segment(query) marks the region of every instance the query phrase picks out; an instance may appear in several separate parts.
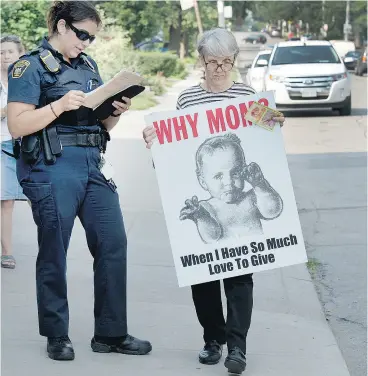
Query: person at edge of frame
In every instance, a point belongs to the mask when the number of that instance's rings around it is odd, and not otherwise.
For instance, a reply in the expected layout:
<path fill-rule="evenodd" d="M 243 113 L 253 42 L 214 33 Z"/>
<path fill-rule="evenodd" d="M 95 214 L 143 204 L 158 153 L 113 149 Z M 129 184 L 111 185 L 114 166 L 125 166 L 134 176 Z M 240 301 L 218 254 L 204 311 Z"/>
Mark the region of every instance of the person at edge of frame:
<path fill-rule="evenodd" d="M 16 152 L 19 145 L 18 140 L 12 139 L 8 129 L 7 116 L 8 68 L 24 54 L 24 47 L 20 38 L 16 35 L 11 35 L 7 34 L 2 36 L 0 40 L 1 68 L 0 94 L 1 106 L 1 252 L 1 268 L 15 269 L 16 265 L 16 261 L 13 255 L 13 246 L 12 242 L 13 228 L 13 214 L 16 201 L 26 201 L 27 197 L 23 193 L 16 176 Z"/>
<path fill-rule="evenodd" d="M 103 84 L 95 61 L 83 52 L 93 41 L 101 25 L 101 18 L 92 3 L 87 1 L 57 1 L 52 3 L 47 17 L 49 36 L 44 38 L 40 46 L 22 57 L 9 70 L 8 114 L 9 130 L 14 138 L 22 137 L 21 154 L 17 162 L 17 175 L 24 192 L 31 202 L 33 217 L 38 229 L 38 241 L 39 249 L 36 265 L 36 276 L 39 330 L 41 336 L 47 337 L 47 350 L 49 358 L 57 360 L 74 360 L 75 354 L 69 335 L 69 317 L 66 276 L 66 257 L 74 221 L 78 216 L 85 230 L 88 246 L 94 261 L 94 334 L 90 344 L 93 352 L 106 353 L 113 352 L 135 355 L 145 355 L 153 349 L 150 342 L 138 339 L 128 334 L 127 325 L 126 290 L 126 267 L 127 239 L 117 191 L 114 182 L 103 174 L 103 158 L 100 153 L 105 151 L 110 131 L 117 123 L 120 115 L 130 108 L 131 101 L 123 96 L 122 102 L 114 102 L 115 111 L 107 119 L 96 119 L 92 109 L 84 107 L 85 93 Z"/>
<path fill-rule="evenodd" d="M 203 338 L 205 343 L 204 347 L 199 353 L 199 363 L 210 365 L 216 364 L 221 360 L 223 344 L 227 344 L 228 352 L 224 364 L 230 373 L 242 374 L 246 367 L 246 339 L 250 326 L 253 307 L 253 279 L 252 274 L 245 274 L 237 277 L 225 278 L 223 282 L 227 303 L 227 319 L 224 318 L 221 297 L 220 281 L 214 281 L 192 285 L 192 296 L 198 319 L 204 331 Z M 241 83 L 232 81 L 231 72 L 234 66 L 239 50 L 235 37 L 231 32 L 221 28 L 215 28 L 204 33 L 198 43 L 197 48 L 201 64 L 204 70 L 204 78 L 201 83 L 186 89 L 179 96 L 176 108 L 178 110 L 204 103 L 216 102 L 222 100 L 255 94 L 254 89 Z M 157 136 L 155 129 L 151 126 L 146 126 L 143 131 L 143 136 L 147 148 L 151 148 L 154 140 Z M 272 118 L 282 126 L 285 120 L 284 116 L 280 112 L 280 116 Z M 261 185 L 256 188 L 262 192 Z"/>

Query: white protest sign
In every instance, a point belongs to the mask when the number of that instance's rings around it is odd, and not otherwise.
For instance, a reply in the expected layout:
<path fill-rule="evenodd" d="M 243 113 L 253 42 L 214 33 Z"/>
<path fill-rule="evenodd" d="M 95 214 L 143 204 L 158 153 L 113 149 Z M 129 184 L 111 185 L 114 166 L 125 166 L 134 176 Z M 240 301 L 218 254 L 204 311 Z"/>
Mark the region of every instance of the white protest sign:
<path fill-rule="evenodd" d="M 156 127 L 157 137 L 152 147 L 152 153 L 179 285 L 184 286 L 307 262 L 307 257 L 281 132 L 279 125 L 270 131 L 246 121 L 244 117 L 250 105 L 255 101 L 276 109 L 272 91 L 255 95 L 195 106 L 183 110 L 155 113 L 145 116 L 146 124 Z"/>
<path fill-rule="evenodd" d="M 194 5 L 194 1 L 196 0 L 180 0 L 180 2 L 182 10 L 186 10 L 192 8 Z"/>

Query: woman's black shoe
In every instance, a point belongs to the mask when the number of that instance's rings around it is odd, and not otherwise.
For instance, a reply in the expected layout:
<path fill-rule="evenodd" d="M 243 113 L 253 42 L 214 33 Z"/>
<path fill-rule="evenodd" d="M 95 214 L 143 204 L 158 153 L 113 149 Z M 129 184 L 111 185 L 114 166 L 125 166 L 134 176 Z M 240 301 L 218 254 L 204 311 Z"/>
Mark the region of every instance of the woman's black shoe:
<path fill-rule="evenodd" d="M 74 360 L 75 356 L 74 350 L 71 342 L 68 336 L 63 336 L 61 337 L 49 337 L 47 343 L 47 350 L 49 358 L 56 360 Z"/>
<path fill-rule="evenodd" d="M 228 370 L 229 373 L 238 374 L 240 374 L 245 370 L 246 366 L 246 358 L 244 352 L 238 347 L 234 347 L 233 349 L 229 350 L 228 356 L 226 357 L 224 365 Z"/>
<path fill-rule="evenodd" d="M 204 347 L 200 352 L 199 355 L 199 362 L 203 364 L 212 365 L 213 365 L 218 363 L 222 355 L 222 345 L 220 345 L 216 340 L 207 341 Z"/>

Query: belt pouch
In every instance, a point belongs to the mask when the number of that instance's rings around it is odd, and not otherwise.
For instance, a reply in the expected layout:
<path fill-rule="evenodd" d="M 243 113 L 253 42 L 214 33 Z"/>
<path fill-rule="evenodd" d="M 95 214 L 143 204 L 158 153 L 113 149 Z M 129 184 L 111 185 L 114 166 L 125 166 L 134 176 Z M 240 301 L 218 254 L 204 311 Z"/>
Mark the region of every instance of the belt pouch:
<path fill-rule="evenodd" d="M 52 153 L 49 141 L 47 136 L 47 132 L 45 128 L 42 131 L 41 138 L 42 136 L 42 144 L 44 155 L 44 160 L 45 164 L 49 164 L 50 165 L 55 163 L 56 162 L 56 158 Z"/>
<path fill-rule="evenodd" d="M 56 156 L 57 157 L 61 156 L 62 148 L 59 136 L 58 135 L 56 127 L 55 126 L 46 129 L 47 136 L 51 151 L 52 155 Z"/>
<path fill-rule="evenodd" d="M 33 135 L 29 135 L 22 137 L 21 146 L 21 152 L 24 159 L 28 164 L 31 164 L 36 162 L 39 156 L 40 150 L 40 141 L 39 137 L 35 134 L 31 134 Z"/>

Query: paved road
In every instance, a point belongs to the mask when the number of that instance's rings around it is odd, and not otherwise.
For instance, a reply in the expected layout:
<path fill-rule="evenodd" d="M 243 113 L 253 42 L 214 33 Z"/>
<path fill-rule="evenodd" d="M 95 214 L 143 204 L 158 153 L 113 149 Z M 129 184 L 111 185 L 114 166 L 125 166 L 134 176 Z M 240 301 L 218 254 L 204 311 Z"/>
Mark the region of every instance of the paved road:
<path fill-rule="evenodd" d="M 366 187 L 367 105 L 367 78 L 352 76 L 353 90 L 352 94 L 353 102 L 352 116 L 342 117 L 329 111 L 288 113 L 287 125 L 284 129 L 285 145 L 309 256 L 312 260 L 312 272 L 325 313 L 348 365 L 351 376 L 367 376 L 366 365 L 366 298 L 367 294 L 366 277 L 366 238 L 367 232 Z"/>
<path fill-rule="evenodd" d="M 367 199 L 366 151 L 367 143 L 367 78 L 352 76 L 353 88 L 353 107 L 352 116 L 341 117 L 330 112 L 302 113 L 291 115 L 285 130 L 285 143 L 296 196 L 300 211 L 309 257 L 316 259 L 315 269 L 313 273 L 316 287 L 326 315 L 347 363 L 351 376 L 367 376 L 366 364 L 367 316 L 366 304 L 367 290 L 367 260 L 366 256 L 367 244 L 367 213 L 366 209 Z"/>
<path fill-rule="evenodd" d="M 306 112 L 287 112 L 288 121 L 284 131 L 286 148 L 295 191 L 311 262 L 311 269 L 319 296 L 327 318 L 336 337 L 352 376 L 367 376 L 366 358 L 367 318 L 366 301 L 367 292 L 366 247 L 367 230 L 366 189 L 367 103 L 367 78 L 351 75 L 353 105 L 352 116 L 342 117 L 330 111 Z M 239 69 L 244 79 L 247 71 L 240 68 L 251 62 L 260 49 L 244 46 L 240 52 L 241 62 Z M 268 43 L 276 43 L 279 41 L 271 38 Z M 237 39 L 241 40 L 243 36 L 239 34 Z"/>

